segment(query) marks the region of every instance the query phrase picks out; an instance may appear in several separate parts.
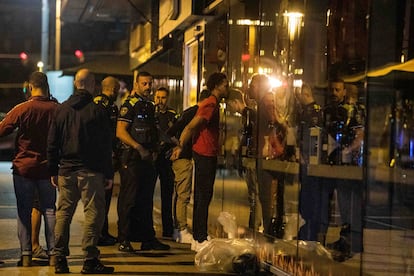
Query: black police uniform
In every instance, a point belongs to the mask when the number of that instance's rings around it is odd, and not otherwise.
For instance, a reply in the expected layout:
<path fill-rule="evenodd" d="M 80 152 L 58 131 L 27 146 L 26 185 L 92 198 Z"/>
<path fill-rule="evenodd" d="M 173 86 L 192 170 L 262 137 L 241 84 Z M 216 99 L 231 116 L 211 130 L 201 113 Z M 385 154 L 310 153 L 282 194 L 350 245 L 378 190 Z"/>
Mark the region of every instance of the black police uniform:
<path fill-rule="evenodd" d="M 118 239 L 121 243 L 132 241 L 150 242 L 155 239 L 155 231 L 153 225 L 153 201 L 154 189 L 156 181 L 156 169 L 152 160 L 143 160 L 138 151 L 123 144 L 120 173 L 121 181 L 120 191 L 118 201 Z M 157 151 L 159 141 L 155 115 L 155 107 L 154 103 L 143 98 L 138 95 L 136 95 L 127 99 L 120 109 L 118 121 L 128 122 L 130 126 L 128 130 L 132 138 L 142 146 L 152 152 Z"/>
<path fill-rule="evenodd" d="M 160 131 L 162 132 L 160 144 L 160 151 L 155 162 L 157 173 L 160 179 L 161 197 L 161 206 L 162 228 L 162 237 L 172 237 L 173 231 L 172 204 L 172 198 L 174 187 L 174 173 L 172 169 L 172 162 L 167 153 L 171 150 L 174 145 L 169 140 L 166 131 L 177 121 L 177 113 L 172 108 L 167 108 L 166 112 L 161 112 L 157 110 L 156 115 Z M 162 137 L 166 137 L 168 139 L 162 139 Z"/>
<path fill-rule="evenodd" d="M 103 107 L 107 112 L 111 122 L 112 138 L 112 150 L 113 152 L 112 157 L 112 161 L 114 172 L 119 169 L 119 141 L 116 137 L 116 128 L 118 113 L 118 109 L 111 98 L 104 94 L 98 94 L 94 99 L 95 104 Z M 112 196 L 113 190 L 113 185 L 111 189 L 105 190 L 105 199 L 106 203 L 105 208 L 105 218 L 104 225 L 101 232 L 101 237 L 98 242 L 98 245 L 102 246 L 115 244 L 116 240 L 113 236 L 109 234 L 109 226 L 108 215 Z"/>
<path fill-rule="evenodd" d="M 313 102 L 302 107 L 298 117 L 299 135 L 298 143 L 300 147 L 301 156 L 300 161 L 300 170 L 301 182 L 299 199 L 299 208 L 301 216 L 305 220 L 305 224 L 299 229 L 298 238 L 301 240 L 308 240 L 317 241 L 319 232 L 320 202 L 320 196 L 321 190 L 319 177 L 309 176 L 307 174 L 307 170 L 309 163 L 310 141 L 310 128 L 315 127 L 322 127 L 322 110 L 321 106 Z"/>
<path fill-rule="evenodd" d="M 340 239 L 332 244 L 328 244 L 327 247 L 333 250 L 332 254 L 334 259 L 338 261 L 343 261 L 353 256 L 352 252 L 357 253 L 363 251 L 362 244 L 362 192 L 363 186 L 360 180 L 337 179 L 325 178 L 322 187 L 321 210 L 321 233 L 326 234 L 329 223 L 329 207 L 333 192 L 336 188 L 338 198 L 338 202 L 342 225 L 340 233 Z M 343 149 L 351 145 L 355 138 L 355 133 L 358 128 L 363 128 L 365 119 L 365 110 L 363 106 L 357 104 L 353 105 L 342 102 L 343 103 L 328 105 L 324 110 L 325 129 L 328 135 L 328 150 L 327 161 L 329 164 L 340 165 L 350 165 L 358 166 L 362 165 L 362 156 L 361 151 L 348 156 L 343 153 Z"/>

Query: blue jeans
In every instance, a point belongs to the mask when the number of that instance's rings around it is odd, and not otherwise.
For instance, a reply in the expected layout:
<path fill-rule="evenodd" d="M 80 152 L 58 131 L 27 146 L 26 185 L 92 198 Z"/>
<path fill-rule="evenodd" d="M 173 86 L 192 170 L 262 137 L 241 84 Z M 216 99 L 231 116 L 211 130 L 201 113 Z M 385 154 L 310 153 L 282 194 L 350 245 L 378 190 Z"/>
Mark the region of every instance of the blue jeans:
<path fill-rule="evenodd" d="M 17 202 L 18 226 L 18 234 L 22 255 L 32 255 L 32 241 L 31 236 L 32 232 L 31 217 L 34 195 L 36 190 L 38 191 L 40 206 L 40 210 L 43 215 L 45 222 L 45 232 L 48 254 L 50 255 L 54 248 L 55 244 L 54 232 L 56 220 L 55 213 L 56 209 L 55 205 L 56 199 L 56 190 L 51 184 L 49 179 L 43 179 L 39 180 L 26 178 L 18 175 L 13 175 L 14 188 Z"/>
<path fill-rule="evenodd" d="M 99 258 L 100 252 L 97 247 L 97 243 L 104 223 L 105 215 L 105 203 L 104 178 L 103 174 L 87 170 L 75 171 L 66 176 L 58 175 L 59 194 L 58 201 L 58 207 L 56 215 L 56 225 L 55 229 L 56 241 L 55 251 L 57 256 L 69 256 L 69 247 L 70 225 L 77 206 L 78 201 L 81 200 L 83 204 L 83 210 L 85 219 L 83 225 L 82 249 L 86 259 Z"/>

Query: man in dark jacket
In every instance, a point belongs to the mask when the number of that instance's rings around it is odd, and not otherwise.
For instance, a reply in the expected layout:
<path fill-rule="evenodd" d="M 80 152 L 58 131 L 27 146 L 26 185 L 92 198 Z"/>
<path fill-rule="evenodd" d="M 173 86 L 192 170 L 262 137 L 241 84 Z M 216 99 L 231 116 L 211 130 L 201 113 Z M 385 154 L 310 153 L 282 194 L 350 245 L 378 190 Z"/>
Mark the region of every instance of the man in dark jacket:
<path fill-rule="evenodd" d="M 56 256 L 55 273 L 69 273 L 66 257 L 69 253 L 69 232 L 70 224 L 78 202 L 80 198 L 84 206 L 85 221 L 82 242 L 82 247 L 85 257 L 82 273 L 87 274 L 108 274 L 113 272 L 115 268 L 104 266 L 99 260 L 100 251 L 96 247 L 104 221 L 105 211 L 105 188 L 111 188 L 113 183 L 111 124 L 106 111 L 93 102 L 93 94 L 95 86 L 95 80 L 93 74 L 86 69 L 80 69 L 75 76 L 76 92 L 56 110 L 55 117 L 49 132 L 47 151 L 52 184 L 59 187 L 59 193 L 55 232 L 56 242 L 55 248 Z"/>

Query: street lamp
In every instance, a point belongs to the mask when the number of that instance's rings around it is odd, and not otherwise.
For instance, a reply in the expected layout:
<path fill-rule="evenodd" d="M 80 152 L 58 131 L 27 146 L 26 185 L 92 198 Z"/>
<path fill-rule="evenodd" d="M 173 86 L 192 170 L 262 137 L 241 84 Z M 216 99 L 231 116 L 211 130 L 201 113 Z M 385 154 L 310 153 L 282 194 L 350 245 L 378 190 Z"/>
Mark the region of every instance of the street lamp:
<path fill-rule="evenodd" d="M 43 72 L 44 63 L 41 61 L 40 60 L 37 64 L 38 70 L 39 72 Z"/>

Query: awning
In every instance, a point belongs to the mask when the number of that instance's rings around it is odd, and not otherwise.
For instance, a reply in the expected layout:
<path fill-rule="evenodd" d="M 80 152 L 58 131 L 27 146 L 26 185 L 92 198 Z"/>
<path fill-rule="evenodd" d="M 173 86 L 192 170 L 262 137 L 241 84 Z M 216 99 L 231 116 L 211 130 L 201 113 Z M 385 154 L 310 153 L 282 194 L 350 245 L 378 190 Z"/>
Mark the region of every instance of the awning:
<path fill-rule="evenodd" d="M 382 77 L 387 75 L 394 71 L 396 71 L 412 73 L 414 72 L 414 59 L 412 59 L 404 63 L 390 64 L 389 64 L 376 69 L 371 70 L 367 73 L 357 74 L 359 75 L 348 76 L 343 78 L 345 82 L 357 82 L 362 80 L 366 78 L 366 77 L 373 78 L 378 77 Z"/>
<path fill-rule="evenodd" d="M 78 70 L 84 68 L 89 69 L 92 73 L 101 75 L 124 76 L 132 76 L 133 72 L 130 70 L 129 59 L 129 55 L 113 55 L 111 56 L 104 56 L 96 57 L 81 64 L 79 66 L 67 68 L 62 70 L 63 71 L 62 75 L 75 75 Z"/>

